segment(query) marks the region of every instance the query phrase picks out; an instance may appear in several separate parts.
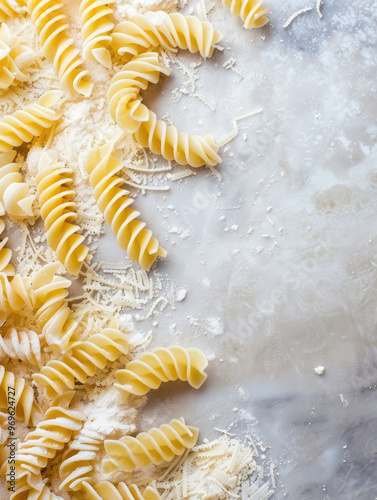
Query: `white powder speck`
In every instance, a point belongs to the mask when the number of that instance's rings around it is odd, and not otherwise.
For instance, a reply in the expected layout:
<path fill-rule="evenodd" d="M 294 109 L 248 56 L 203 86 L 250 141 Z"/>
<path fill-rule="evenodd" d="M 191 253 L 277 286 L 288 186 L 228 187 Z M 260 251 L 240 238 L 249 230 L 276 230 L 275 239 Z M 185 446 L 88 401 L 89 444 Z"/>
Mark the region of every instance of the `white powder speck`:
<path fill-rule="evenodd" d="M 314 369 L 315 373 L 318 375 L 323 375 L 325 371 L 325 368 L 322 366 L 320 365 L 315 368 Z"/>
<path fill-rule="evenodd" d="M 187 295 L 187 291 L 186 289 L 182 289 L 176 292 L 176 300 L 179 302 L 183 301 L 186 297 Z"/>

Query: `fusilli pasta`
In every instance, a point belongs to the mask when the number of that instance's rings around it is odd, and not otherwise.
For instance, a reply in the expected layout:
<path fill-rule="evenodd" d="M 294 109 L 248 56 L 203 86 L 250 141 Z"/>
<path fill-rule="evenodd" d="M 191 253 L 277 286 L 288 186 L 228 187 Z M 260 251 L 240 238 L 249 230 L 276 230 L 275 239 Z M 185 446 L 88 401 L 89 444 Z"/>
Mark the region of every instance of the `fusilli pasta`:
<path fill-rule="evenodd" d="M 22 72 L 26 67 L 34 61 L 35 57 L 35 53 L 31 49 L 24 45 L 18 43 L 12 35 L 8 27 L 5 23 L 2 23 L 0 27 L 0 89 L 5 90 L 18 82 L 22 82 L 27 80 L 27 76 Z"/>
<path fill-rule="evenodd" d="M 157 84 L 160 78 L 160 74 L 171 75 L 171 70 L 159 62 L 158 55 L 156 52 L 146 52 L 136 57 L 126 64 L 121 71 L 117 72 L 110 82 L 107 98 L 108 98 L 110 114 L 112 118 L 122 129 L 133 132 L 139 127 L 141 122 L 148 120 L 149 116 L 148 108 L 141 103 L 140 90 L 146 90 L 149 83 Z"/>
<path fill-rule="evenodd" d="M 72 94 L 79 93 L 87 97 L 90 96 L 93 86 L 88 77 L 88 71 L 82 68 L 82 62 L 78 55 L 80 51 L 74 47 L 74 40 L 67 35 L 67 30 L 68 26 L 66 17 L 62 10 L 63 3 L 55 0 L 28 0 L 28 9 L 31 15 L 31 19 L 35 26 L 46 58 L 52 63 L 63 84 L 68 87 Z"/>
<path fill-rule="evenodd" d="M 30 308 L 32 307 L 30 292 L 30 279 L 22 277 L 18 274 L 12 277 L 10 277 L 3 273 L 0 273 L 0 326 L 4 323 L 10 311 L 15 312 L 23 308 L 25 305 Z"/>
<path fill-rule="evenodd" d="M 102 481 L 94 485 L 92 485 L 86 482 L 83 483 L 83 492 L 84 490 L 86 500 L 157 500 L 161 500 L 161 497 L 154 486 L 148 486 L 142 493 L 139 487 L 133 484 L 127 486 L 123 481 L 116 485 L 108 481 Z"/>
<path fill-rule="evenodd" d="M 268 23 L 269 19 L 265 16 L 269 13 L 269 9 L 262 5 L 264 0 L 223 0 L 223 5 L 230 8 L 231 15 L 234 17 L 240 17 L 244 24 L 244 29 L 258 28 L 263 26 Z"/>
<path fill-rule="evenodd" d="M 178 346 L 172 346 L 167 348 L 160 348 L 148 353 L 143 353 L 138 359 L 128 363 L 125 369 L 118 370 L 115 374 L 115 376 L 119 382 L 114 385 L 119 391 L 124 401 L 128 399 L 129 394 L 140 395 L 145 395 L 149 390 L 159 388 L 162 382 L 173 381 L 179 379 L 183 381 L 187 381 L 191 386 L 197 389 L 203 384 L 207 377 L 204 371 L 208 364 L 207 359 L 203 352 L 195 348 L 191 348 L 185 349 Z"/>
<path fill-rule="evenodd" d="M 15 418 L 20 421 L 23 421 L 26 426 L 34 425 L 37 415 L 41 413 L 41 409 L 34 399 L 34 394 L 32 388 L 28 386 L 23 378 L 15 378 L 13 373 L 6 371 L 3 365 L 0 365 L 0 409 L 4 411 L 8 411 L 8 395 L 14 397 L 15 413 Z M 10 393 L 8 388 L 13 388 L 14 392 L 13 394 Z"/>
<path fill-rule="evenodd" d="M 110 1 L 106 0 L 81 0 L 79 9 L 80 13 L 82 26 L 83 50 L 83 58 L 86 60 L 96 60 L 106 67 L 111 69 L 112 63 L 111 54 L 109 49 L 111 42 L 111 38 L 110 34 L 114 26 L 108 16 L 114 12 L 110 6 L 114 3 L 114 0 Z"/>
<path fill-rule="evenodd" d="M 40 136 L 45 129 L 50 128 L 59 116 L 54 110 L 50 109 L 60 99 L 63 94 L 59 91 L 49 91 L 41 96 L 37 103 L 31 104 L 22 109 L 4 117 L 0 121 L 0 152 L 5 152 L 19 146 L 24 142 L 30 142 L 34 136 Z"/>
<path fill-rule="evenodd" d="M 27 362 L 34 366 L 41 367 L 42 365 L 41 340 L 39 335 L 34 330 L 22 330 L 18 331 L 14 328 L 10 328 L 2 335 L 0 335 L 0 362 L 7 358 L 15 359 L 19 359 L 24 362 Z"/>
<path fill-rule="evenodd" d="M 47 343 L 54 351 L 59 353 L 67 348 L 71 340 L 71 338 L 77 326 L 77 322 L 72 317 L 72 312 L 66 299 L 69 293 L 67 289 L 71 284 L 68 279 L 55 275 L 60 266 L 58 263 L 52 263 L 44 266 L 35 274 L 31 287 L 33 299 L 33 305 L 38 325 L 43 329 Z"/>
<path fill-rule="evenodd" d="M 14 276 L 15 270 L 13 266 L 10 262 L 12 257 L 12 250 L 5 246 L 8 240 L 7 237 L 0 240 L 0 273 L 8 277 L 10 276 Z M 2 234 L 5 228 L 5 222 L 0 218 L 0 234 Z"/>
<path fill-rule="evenodd" d="M 144 15 L 139 14 L 126 21 L 120 23 L 116 26 L 112 35 L 112 47 L 115 53 L 122 57 L 129 58 L 153 47 L 161 46 L 166 50 L 187 49 L 191 52 L 199 52 L 203 58 L 211 57 L 215 44 L 219 42 L 222 38 L 221 33 L 213 27 L 212 23 L 205 21 L 200 21 L 196 16 L 185 16 L 179 13 L 174 13 L 168 14 L 162 11 L 158 11 Z"/>
<path fill-rule="evenodd" d="M 17 14 L 21 14 L 25 13 L 26 9 L 26 2 L 23 0 L 18 1 L 16 0 L 0 0 L 0 22 L 4 21 L 8 18 L 14 18 Z"/>
<path fill-rule="evenodd" d="M 82 265 L 88 254 L 88 248 L 81 244 L 84 240 L 84 236 L 77 234 L 80 229 L 78 225 L 74 224 L 77 218 L 77 207 L 75 201 L 75 192 L 73 189 L 73 170 L 57 162 L 57 155 L 53 150 L 42 154 L 39 164 L 39 172 L 35 179 L 38 191 L 41 216 L 44 221 L 47 234 L 47 241 L 49 245 L 56 253 L 58 259 L 71 274 L 78 275 Z"/>
<path fill-rule="evenodd" d="M 0 154 L 0 215 L 4 215 L 6 213 L 11 216 L 17 218 L 26 218 L 33 215 L 33 210 L 32 206 L 35 199 L 35 195 L 31 194 L 30 189 L 27 183 L 22 182 L 22 176 L 20 172 L 20 165 L 14 161 L 17 153 L 13 150 Z"/>
<path fill-rule="evenodd" d="M 135 200 L 129 197 L 129 192 L 122 187 L 124 180 L 119 174 L 122 169 L 122 162 L 112 155 L 113 144 L 110 143 L 98 148 L 92 149 L 88 155 L 85 168 L 90 175 L 90 183 L 94 190 L 94 196 L 101 211 L 104 215 L 106 222 L 110 224 L 120 247 L 126 251 L 130 259 L 139 263 L 141 267 L 148 270 L 158 256 L 166 257 L 166 252 L 152 235 L 150 230 L 145 229 L 145 223 L 136 219 L 141 213 L 129 207 Z"/>
<path fill-rule="evenodd" d="M 153 428 L 146 432 L 140 433 L 135 437 L 125 436 L 117 440 L 105 440 L 105 449 L 109 457 L 102 462 L 104 472 L 108 473 L 113 471 L 120 470 L 127 472 L 131 472 L 138 467 L 144 468 L 152 464 L 157 465 L 165 461 L 169 462 L 176 456 L 182 455 L 186 449 L 190 449 L 196 445 L 199 432 L 197 428 L 187 426 L 183 418 L 173 420 L 168 424 L 164 424 L 157 428 Z"/>
<path fill-rule="evenodd" d="M 11 495 L 10 500 L 63 500 L 62 497 L 58 496 L 51 492 L 49 488 L 45 485 L 34 488 L 30 487 L 25 478 L 20 479 L 22 480 L 16 480 L 16 491 Z M 43 484 L 42 476 L 40 478 L 40 483 Z"/>
<path fill-rule="evenodd" d="M 109 326 L 100 333 L 92 335 L 88 340 L 74 344 L 68 354 L 64 354 L 57 360 L 51 360 L 41 369 L 40 373 L 34 373 L 33 378 L 38 386 L 46 389 L 46 393 L 48 397 L 53 397 L 64 392 L 67 388 L 74 389 L 76 379 L 81 383 L 85 383 L 88 378 L 93 376 L 99 369 L 103 369 L 106 365 L 108 361 L 115 361 L 120 355 L 128 353 L 128 336 L 118 329 L 118 323 L 115 318 Z"/>

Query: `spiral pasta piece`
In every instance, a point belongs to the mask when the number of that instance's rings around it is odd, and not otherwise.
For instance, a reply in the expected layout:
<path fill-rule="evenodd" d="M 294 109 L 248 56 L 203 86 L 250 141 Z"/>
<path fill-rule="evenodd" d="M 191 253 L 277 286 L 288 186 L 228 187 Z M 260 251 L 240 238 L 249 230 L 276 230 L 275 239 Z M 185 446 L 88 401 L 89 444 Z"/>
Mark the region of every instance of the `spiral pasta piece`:
<path fill-rule="evenodd" d="M 22 72 L 35 58 L 35 53 L 25 45 L 17 43 L 16 39 L 12 36 L 8 26 L 3 22 L 0 27 L 0 90 L 7 90 L 10 86 L 27 80 L 27 76 Z"/>
<path fill-rule="evenodd" d="M 73 435 L 81 429 L 85 418 L 81 413 L 69 409 L 61 405 L 61 400 L 58 398 L 48 410 L 45 415 L 45 419 L 37 425 L 36 429 L 28 434 L 23 442 L 19 444 L 16 454 L 15 464 L 17 472 L 18 479 L 25 478 L 27 484 L 33 489 L 40 490 L 43 486 L 43 482 L 41 485 L 41 472 L 47 465 L 49 460 L 53 459 L 59 451 L 61 451 L 71 439 Z M 74 394 L 70 392 L 64 395 L 65 400 L 69 403 Z"/>
<path fill-rule="evenodd" d="M 161 500 L 161 497 L 154 486 L 148 486 L 142 493 L 139 487 L 133 484 L 127 485 L 123 482 L 118 483 L 118 485 L 115 485 L 109 481 L 102 481 L 94 485 L 92 485 L 86 482 L 83 482 L 83 489 L 86 500 L 157 500 Z"/>
<path fill-rule="evenodd" d="M 141 213 L 129 207 L 135 200 L 129 197 L 129 192 L 122 187 L 124 180 L 118 175 L 122 169 L 122 162 L 112 155 L 113 144 L 110 143 L 98 148 L 92 149 L 88 155 L 85 167 L 90 176 L 90 183 L 94 190 L 94 197 L 100 210 L 104 215 L 106 222 L 110 224 L 120 247 L 127 251 L 128 257 L 132 260 L 139 263 L 141 267 L 148 270 L 158 256 L 166 257 L 166 252 L 152 235 L 151 231 L 145 228 L 145 223 L 136 219 Z"/>
<path fill-rule="evenodd" d="M 18 359 L 24 362 L 27 362 L 32 365 L 40 368 L 42 364 L 41 342 L 40 337 L 37 333 L 32 330 L 22 330 L 18 331 L 14 328 L 9 328 L 4 334 L 0 336 L 0 362 L 5 358 Z"/>
<path fill-rule="evenodd" d="M 16 480 L 16 488 L 15 492 L 11 495 L 10 500 L 63 500 L 62 497 L 55 495 L 43 482 L 42 477 L 40 477 L 40 483 L 44 485 L 37 488 L 32 488 L 23 477 L 21 480 Z"/>
<path fill-rule="evenodd" d="M 47 241 L 49 245 L 56 253 L 58 259 L 66 268 L 71 273 L 77 276 L 84 261 L 87 257 L 89 249 L 85 246 L 81 244 L 84 240 L 84 236 L 77 234 L 80 229 L 78 225 L 74 224 L 77 218 L 77 206 L 75 202 L 75 192 L 73 189 L 73 170 L 57 162 L 57 154 L 53 151 L 49 151 L 41 155 L 39 166 L 39 172 L 36 178 L 37 190 L 39 197 L 41 216 L 44 221 L 47 234 Z"/>
<path fill-rule="evenodd" d="M 12 257 L 12 250 L 5 246 L 8 240 L 7 237 L 0 240 L 0 273 L 8 277 L 15 275 L 15 270 L 13 266 L 10 262 Z M 2 234 L 5 228 L 5 222 L 0 218 L 0 234 Z"/>
<path fill-rule="evenodd" d="M 13 398 L 15 411 L 15 418 L 20 421 L 23 421 L 26 426 L 34 425 L 37 415 L 41 413 L 41 409 L 34 399 L 34 394 L 32 388 L 28 386 L 23 378 L 15 378 L 14 374 L 5 370 L 4 366 L 0 364 L 0 410 L 8 411 L 8 397 Z M 9 388 L 14 389 L 9 392 Z"/>
<path fill-rule="evenodd" d="M 148 120 L 149 116 L 148 109 L 141 101 L 140 91 L 148 88 L 149 83 L 157 84 L 162 73 L 168 76 L 171 74 L 171 70 L 159 62 L 158 55 L 156 52 L 146 52 L 136 57 L 124 66 L 122 70 L 115 74 L 110 83 L 107 98 L 108 98 L 110 114 L 112 118 L 122 129 L 134 132 L 139 127 L 141 122 Z"/>
<path fill-rule="evenodd" d="M 104 442 L 104 436 L 95 431 L 84 427 L 75 437 L 73 441 L 63 455 L 61 464 L 59 470 L 59 475 L 62 482 L 59 487 L 62 490 L 70 490 L 77 491 L 83 488 L 83 482 L 90 482 L 93 474 L 93 463 Z"/>
<path fill-rule="evenodd" d="M 183 418 L 173 420 L 168 424 L 164 424 L 157 428 L 153 428 L 146 432 L 142 432 L 135 437 L 125 436 L 117 440 L 105 440 L 105 449 L 110 458 L 104 459 L 102 463 L 104 472 L 108 473 L 113 471 L 120 470 L 127 472 L 131 472 L 139 467 L 144 468 L 151 464 L 158 465 L 164 461 L 170 462 L 176 456 L 182 455 L 186 449 L 190 449 L 194 447 L 198 439 L 199 431 L 197 428 L 187 426 Z"/>
<path fill-rule="evenodd" d="M 40 372 L 33 375 L 33 379 L 39 387 L 46 389 L 46 393 L 48 397 L 54 397 L 58 394 L 63 394 L 67 387 L 74 390 L 76 379 L 81 383 L 85 383 L 88 378 L 93 376 L 100 369 L 104 369 L 108 361 L 114 361 L 122 355 L 128 353 L 128 336 L 119 330 L 117 319 L 114 319 L 107 328 L 100 333 L 92 335 L 88 340 L 74 344 L 68 354 L 63 354 L 59 359 L 50 361 L 42 368 Z"/>
<path fill-rule="evenodd" d="M 106 0 L 81 0 L 79 11 L 81 16 L 83 45 L 83 58 L 86 60 L 96 60 L 107 68 L 111 68 L 112 64 L 111 54 L 109 49 L 111 42 L 111 38 L 110 34 L 114 26 L 108 16 L 114 12 L 110 6 L 114 3 L 114 0 L 110 1 Z"/>
<path fill-rule="evenodd" d="M 16 15 L 25 13 L 26 9 L 26 2 L 23 0 L 0 0 L 0 22 L 4 21 L 8 18 L 14 18 Z"/>
<path fill-rule="evenodd" d="M 174 381 L 178 379 L 186 381 L 197 390 L 203 384 L 207 377 L 204 371 L 208 365 L 208 361 L 203 352 L 195 348 L 191 348 L 185 349 L 178 346 L 172 346 L 167 348 L 159 348 L 147 353 L 143 353 L 137 360 L 132 361 L 126 365 L 125 369 L 118 370 L 115 374 L 116 379 L 120 382 L 115 384 L 115 386 L 121 394 L 123 401 L 127 401 L 129 395 L 132 394 L 140 396 L 146 394 L 149 390 L 159 388 L 163 382 Z"/>
<path fill-rule="evenodd" d="M 55 0 L 28 0 L 28 9 L 31 15 L 32 21 L 36 28 L 46 58 L 52 63 L 62 82 L 70 91 L 73 95 L 79 93 L 87 97 L 91 95 L 93 85 L 88 78 L 88 71 L 81 67 L 83 62 L 78 56 L 79 50 L 73 46 L 74 42 L 67 34 L 68 23 L 65 15 L 62 10 L 63 3 Z"/>
<path fill-rule="evenodd" d="M 69 293 L 67 289 L 71 284 L 70 280 L 55 275 L 60 266 L 58 263 L 50 263 L 41 268 L 35 275 L 31 286 L 35 315 L 39 326 L 43 329 L 47 343 L 55 352 L 59 353 L 67 348 L 71 340 L 71 338 L 77 326 L 77 322 L 72 317 L 72 312 L 66 299 Z"/>
<path fill-rule="evenodd" d="M 4 324 L 9 312 L 16 312 L 26 306 L 30 308 L 32 307 L 32 303 L 30 293 L 30 279 L 22 277 L 18 274 L 12 277 L 10 277 L 3 273 L 0 273 L 0 325 Z"/>
<path fill-rule="evenodd" d="M 32 138 L 40 136 L 44 130 L 50 128 L 59 116 L 54 110 L 50 109 L 62 96 L 61 91 L 48 91 L 42 95 L 40 99 L 36 103 L 29 105 L 24 108 L 4 117 L 0 121 L 0 152 L 5 152 L 19 146 L 24 142 L 30 142 Z"/>
<path fill-rule="evenodd" d="M 162 11 L 150 12 L 145 15 L 137 14 L 129 20 L 119 23 L 115 28 L 112 34 L 112 47 L 115 53 L 122 57 L 129 58 L 151 48 L 160 46 L 167 50 L 186 49 L 193 53 L 199 52 L 202 57 L 206 58 L 211 57 L 215 44 L 219 42 L 222 38 L 221 33 L 213 27 L 212 23 L 205 21 L 200 21 L 196 16 L 185 16 L 179 13 L 174 13 L 168 14 Z"/>
<path fill-rule="evenodd" d="M 20 165 L 14 162 L 17 153 L 13 150 L 4 153 L 0 154 L 0 215 L 4 215 L 6 213 L 15 218 L 26 218 L 33 215 L 33 211 L 32 207 L 35 196 L 30 191 L 29 184 L 22 182 L 22 176 L 20 172 Z"/>
<path fill-rule="evenodd" d="M 158 120 L 155 113 L 149 110 L 149 116 L 147 121 L 141 122 L 140 126 L 135 133 L 135 138 L 140 145 L 144 147 L 148 147 L 153 153 L 161 155 L 168 161 L 174 160 L 181 165 L 189 165 L 195 168 L 206 165 L 213 166 L 221 162 L 221 158 L 217 154 L 219 148 L 215 142 L 214 138 L 210 135 L 204 136 L 193 136 L 186 133 L 179 132 L 175 126 L 167 125 L 163 120 Z"/>
<path fill-rule="evenodd" d="M 265 16 L 269 13 L 269 9 L 262 5 L 264 0 L 222 0 L 224 6 L 230 7 L 230 12 L 233 17 L 240 17 L 244 24 L 244 29 L 259 28 L 267 24 L 269 20 Z"/>

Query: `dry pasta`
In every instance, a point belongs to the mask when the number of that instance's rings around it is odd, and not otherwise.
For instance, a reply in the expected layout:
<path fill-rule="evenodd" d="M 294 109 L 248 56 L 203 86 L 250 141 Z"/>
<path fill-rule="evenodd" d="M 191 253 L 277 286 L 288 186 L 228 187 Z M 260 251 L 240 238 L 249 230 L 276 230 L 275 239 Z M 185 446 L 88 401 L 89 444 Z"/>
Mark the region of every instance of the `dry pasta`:
<path fill-rule="evenodd" d="M 133 484 L 127 486 L 124 482 L 120 482 L 117 486 L 109 481 L 102 481 L 94 485 L 86 482 L 83 483 L 83 492 L 84 490 L 86 500 L 157 500 L 161 500 L 161 497 L 154 486 L 147 486 L 142 493 L 139 487 Z"/>
<path fill-rule="evenodd" d="M 230 8 L 231 15 L 235 17 L 240 17 L 244 24 L 244 29 L 258 28 L 263 26 L 268 23 L 269 19 L 265 16 L 269 13 L 269 9 L 263 6 L 263 0 L 223 0 L 223 5 Z"/>
<path fill-rule="evenodd" d="M 14 359 L 18 359 L 40 368 L 42 365 L 41 338 L 34 330 L 20 330 L 18 331 L 14 328 L 9 328 L 5 333 L 0 336 L 0 362 L 7 358 Z"/>
<path fill-rule="evenodd" d="M 0 242 L 0 273 L 6 277 L 15 276 L 15 270 L 13 266 L 10 262 L 12 258 L 12 250 L 5 246 L 9 238 L 5 237 Z M 5 222 L 0 218 L 0 234 L 2 234 L 5 228 Z"/>
<path fill-rule="evenodd" d="M 26 10 L 26 2 L 23 0 L 0 0 L 0 22 L 4 21 L 8 18 L 14 18 L 18 14 L 24 14 Z"/>
<path fill-rule="evenodd" d="M 58 259 L 66 268 L 71 274 L 78 275 L 82 265 L 88 254 L 88 248 L 81 244 L 84 240 L 84 236 L 77 234 L 80 229 L 78 225 L 74 224 L 77 218 L 77 207 L 75 201 L 75 192 L 73 189 L 73 171 L 57 161 L 57 154 L 53 151 L 49 151 L 42 154 L 39 164 L 39 172 L 36 177 L 37 191 L 38 191 L 41 216 L 44 221 L 47 234 L 47 241 L 49 245 L 56 253 Z"/>
<path fill-rule="evenodd" d="M 123 369 L 119 370 L 114 374 L 119 383 L 114 384 L 125 402 L 130 394 L 139 395 L 145 395 L 149 390 L 159 388 L 162 382 L 173 381 L 179 379 L 183 381 L 187 381 L 191 386 L 197 389 L 203 384 L 207 377 L 204 371 L 208 364 L 207 359 L 203 352 L 195 348 L 191 348 L 185 349 L 178 346 L 173 346 L 166 348 L 158 348 L 151 352 L 144 353 L 136 360 L 132 361 Z"/>
<path fill-rule="evenodd" d="M 0 294 L 0 325 L 4 324 L 9 312 L 17 312 L 25 306 L 31 309 L 32 305 L 30 290 L 30 279 L 22 277 L 18 274 L 12 277 L 7 276 L 5 273 L 0 273 L 0 285 L 1 289 Z"/>
<path fill-rule="evenodd" d="M 125 436 L 117 440 L 105 440 L 105 449 L 109 457 L 102 461 L 104 473 L 120 470 L 127 472 L 131 472 L 138 467 L 144 468 L 152 464 L 157 465 L 165 461 L 170 462 L 176 456 L 182 455 L 186 449 L 190 449 L 195 446 L 198 438 L 199 430 L 196 428 L 187 426 L 183 418 L 173 420 L 168 424 L 164 424 L 157 428 L 153 428 L 146 432 L 142 432 L 135 437 Z"/>
<path fill-rule="evenodd" d="M 141 213 L 129 207 L 135 200 L 129 197 L 129 192 L 123 188 L 124 180 L 119 174 L 122 169 L 122 162 L 112 155 L 113 144 L 109 143 L 101 147 L 92 149 L 88 155 L 85 168 L 90 175 L 90 183 L 94 190 L 94 197 L 100 210 L 104 215 L 106 222 L 110 224 L 120 247 L 126 251 L 130 259 L 140 264 L 142 268 L 149 269 L 158 256 L 166 257 L 166 252 L 152 235 L 151 231 L 145 228 L 145 223 L 136 219 Z"/>

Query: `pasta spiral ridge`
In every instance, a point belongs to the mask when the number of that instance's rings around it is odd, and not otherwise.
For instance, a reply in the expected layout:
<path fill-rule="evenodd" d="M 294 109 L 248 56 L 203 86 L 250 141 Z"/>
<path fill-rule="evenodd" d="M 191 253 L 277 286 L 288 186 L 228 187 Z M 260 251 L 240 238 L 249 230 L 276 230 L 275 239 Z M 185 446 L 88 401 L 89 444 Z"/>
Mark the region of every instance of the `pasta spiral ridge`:
<path fill-rule="evenodd" d="M 164 461 L 170 462 L 176 456 L 182 455 L 186 449 L 190 449 L 196 445 L 199 432 L 197 428 L 187 426 L 183 418 L 173 420 L 168 424 L 164 424 L 157 428 L 153 428 L 146 432 L 142 432 L 135 437 L 125 436 L 117 440 L 105 440 L 105 449 L 110 458 L 104 459 L 102 463 L 104 472 L 108 473 L 113 471 L 120 470 L 127 472 L 131 472 L 139 467 L 144 468 L 151 464 L 158 465 Z"/>
<path fill-rule="evenodd" d="M 30 142 L 34 136 L 40 136 L 45 129 L 50 128 L 59 116 L 54 110 L 50 109 L 62 96 L 62 92 L 58 91 L 46 91 L 37 102 L 29 105 L 24 108 L 4 117 L 0 121 L 0 152 L 5 152 L 19 146 L 24 142 Z"/>
<path fill-rule="evenodd" d="M 118 329 L 118 321 L 114 318 L 107 328 L 100 333 L 91 335 L 88 340 L 82 342 L 78 342 L 72 346 L 68 354 L 63 354 L 59 359 L 50 361 L 42 368 L 40 372 L 33 375 L 33 379 L 39 387 L 46 389 L 46 393 L 48 397 L 54 397 L 58 394 L 63 394 L 67 387 L 74 390 L 76 379 L 81 383 L 85 383 L 88 378 L 93 376 L 99 369 L 104 369 L 108 361 L 115 361 L 120 355 L 128 353 L 128 336 Z"/>
<path fill-rule="evenodd" d="M 33 304 L 38 325 L 43 329 L 47 343 L 54 351 L 59 353 L 68 348 L 72 336 L 77 326 L 77 322 L 72 317 L 72 312 L 66 299 L 69 293 L 67 289 L 71 284 L 70 280 L 56 275 L 60 265 L 57 263 L 50 263 L 41 268 L 35 275 L 31 287 Z"/>
<path fill-rule="evenodd" d="M 81 16 L 83 45 L 83 58 L 86 60 L 96 60 L 107 68 L 111 68 L 112 64 L 111 54 L 109 49 L 111 42 L 111 38 L 110 34 L 114 27 L 108 16 L 114 12 L 110 6 L 114 3 L 114 0 L 110 1 L 106 0 L 81 0 L 79 11 Z"/>
<path fill-rule="evenodd" d="M 20 165 L 14 162 L 17 153 L 13 150 L 0 154 L 0 215 L 4 215 L 6 213 L 15 218 L 26 218 L 34 215 L 32 206 L 35 199 L 35 195 L 31 194 L 28 183 L 22 182 L 22 176 L 20 172 Z"/>
<path fill-rule="evenodd" d="M 22 71 L 35 59 L 35 53 L 31 49 L 24 45 L 18 43 L 12 35 L 6 23 L 2 23 L 0 27 L 0 89 L 5 90 L 19 82 L 27 81 L 27 76 L 24 75 Z"/>
<path fill-rule="evenodd" d="M 59 487 L 62 490 L 71 490 L 76 491 L 82 489 L 82 483 L 90 481 L 93 473 L 93 463 L 104 442 L 104 436 L 95 431 L 84 427 L 75 437 L 73 441 L 63 455 L 61 464 L 59 470 L 59 475 L 62 482 Z"/>
<path fill-rule="evenodd" d="M 8 277 L 15 275 L 15 270 L 13 266 L 10 262 L 12 257 L 12 250 L 5 246 L 8 240 L 7 237 L 0 240 L 0 273 Z M 4 221 L 0 218 L 0 234 L 2 234 L 5 229 L 5 225 Z"/>
<path fill-rule="evenodd" d="M 8 18 L 14 18 L 17 14 L 21 14 L 25 12 L 25 2 L 22 0 L 19 1 L 15 0 L 0 0 L 0 22 L 4 21 Z"/>
<path fill-rule="evenodd" d="M 0 364 L 0 410 L 7 411 L 8 409 L 8 395 L 14 398 L 15 416 L 16 420 L 23 421 L 26 426 L 34 425 L 35 419 L 42 411 L 41 409 L 34 399 L 33 389 L 29 386 L 28 386 L 23 378 L 15 378 L 14 374 L 5 370 L 4 366 Z M 15 390 L 13 394 L 8 391 L 9 386 Z"/>
<path fill-rule="evenodd" d="M 58 496 L 51 492 L 49 488 L 44 484 L 42 479 L 40 476 L 39 482 L 44 485 L 37 488 L 32 488 L 23 477 L 21 480 L 16 480 L 16 489 L 14 493 L 10 496 L 10 500 L 63 500 L 62 497 Z"/>
<path fill-rule="evenodd" d="M 92 485 L 86 482 L 83 482 L 83 490 L 85 494 L 85 499 L 90 500 L 161 500 L 161 497 L 154 486 L 149 486 L 142 492 L 136 484 L 127 485 L 123 482 L 118 483 L 118 485 L 115 485 L 109 481 L 102 481 L 94 485 Z"/>
<path fill-rule="evenodd" d="M 92 149 L 88 155 L 85 167 L 90 177 L 90 183 L 94 190 L 94 197 L 100 210 L 104 215 L 106 222 L 110 224 L 120 247 L 126 251 L 130 259 L 139 263 L 142 268 L 149 269 L 158 256 L 166 257 L 166 251 L 159 244 L 156 238 L 154 238 L 151 231 L 145 228 L 145 223 L 136 219 L 141 213 L 129 207 L 135 200 L 129 197 L 129 192 L 122 187 L 124 180 L 119 174 L 122 169 L 122 162 L 112 155 L 113 144 L 109 143 L 101 147 Z"/>
<path fill-rule="evenodd" d="M 22 330 L 18 331 L 14 328 L 10 328 L 4 333 L 6 334 L 0 336 L 0 361 L 8 357 L 12 359 L 19 359 L 24 362 L 27 362 L 32 365 L 40 368 L 42 364 L 41 342 L 40 337 L 34 330 Z"/>
<path fill-rule="evenodd" d="M 81 268 L 82 264 L 87 257 L 89 249 L 85 246 L 81 244 L 84 240 L 84 236 L 77 234 L 80 229 L 78 225 L 74 224 L 77 218 L 77 206 L 75 202 L 75 192 L 73 189 L 73 170 L 57 162 L 57 154 L 53 151 L 49 151 L 41 155 L 39 166 L 39 172 L 36 177 L 37 190 L 39 197 L 41 216 L 44 222 L 47 233 L 47 241 L 49 245 L 56 253 L 58 259 L 70 273 L 77 275 Z"/>
<path fill-rule="evenodd" d="M 41 481 L 41 472 L 47 465 L 49 460 L 54 458 L 58 451 L 62 450 L 71 439 L 74 433 L 80 431 L 85 417 L 80 413 L 61 406 L 58 398 L 58 402 L 53 402 L 53 406 L 47 410 L 44 420 L 37 425 L 36 429 L 28 434 L 23 442 L 19 444 L 16 454 L 15 463 L 19 479 L 26 478 L 26 482 L 31 488 L 38 489 L 42 488 Z M 74 393 L 66 393 L 64 397 L 69 399 Z"/>
<path fill-rule="evenodd" d="M 110 82 L 107 98 L 108 98 L 110 114 L 112 118 L 122 129 L 134 132 L 139 127 L 141 122 L 147 120 L 149 116 L 148 108 L 141 103 L 140 91 L 147 89 L 149 83 L 157 84 L 162 73 L 168 76 L 171 74 L 171 69 L 160 63 L 156 52 L 146 52 L 136 57 L 126 64 L 121 71 L 117 72 Z"/>
<path fill-rule="evenodd" d="M 139 396 L 144 395 L 152 389 L 158 389 L 163 382 L 178 380 L 186 381 L 197 390 L 203 384 L 207 377 L 204 371 L 208 364 L 207 359 L 203 352 L 195 348 L 191 348 L 185 349 L 178 346 L 173 346 L 166 348 L 158 348 L 151 352 L 144 353 L 137 359 L 132 361 L 126 365 L 125 369 L 118 370 L 115 374 L 116 379 L 120 382 L 115 384 L 124 401 L 126 401 L 130 393 Z"/>
<path fill-rule="evenodd" d="M 18 274 L 12 277 L 10 277 L 3 273 L 0 273 L 0 325 L 2 325 L 5 321 L 9 312 L 15 312 L 23 308 L 25 305 L 31 308 L 32 304 L 30 293 L 30 279 L 22 277 Z"/>
<path fill-rule="evenodd" d="M 264 0 L 223 0 L 223 5 L 230 8 L 231 15 L 234 17 L 240 17 L 244 24 L 244 29 L 259 28 L 267 24 L 269 20 L 265 16 L 269 13 L 269 9 L 262 5 Z"/>
<path fill-rule="evenodd" d="M 202 57 L 206 58 L 211 57 L 214 49 L 214 45 L 222 39 L 221 33 L 213 27 L 212 23 L 205 21 L 200 21 L 196 16 L 185 16 L 179 13 L 174 13 L 168 14 L 162 11 L 150 12 L 146 15 L 137 14 L 129 20 L 121 22 L 116 26 L 112 35 L 112 47 L 115 53 L 122 57 L 129 58 L 151 48 L 160 46 L 167 50 L 186 49 L 193 53 L 199 52 Z"/>
<path fill-rule="evenodd" d="M 70 91 L 73 95 L 79 93 L 89 98 L 93 85 L 88 78 L 88 71 L 82 68 L 82 60 L 78 57 L 79 51 L 74 45 L 74 40 L 67 35 L 68 22 L 65 15 L 62 10 L 63 2 L 52 0 L 28 0 L 28 9 L 31 15 L 32 21 L 36 28 L 45 56 L 53 65 L 63 84 L 68 87 Z"/>
<path fill-rule="evenodd" d="M 157 119 L 156 114 L 150 110 L 148 120 L 141 122 L 140 126 L 135 133 L 135 138 L 140 145 L 144 147 L 148 147 L 153 153 L 161 155 L 168 161 L 174 160 L 180 165 L 189 165 L 195 168 L 206 165 L 213 166 L 221 162 L 221 158 L 217 154 L 219 148 L 211 135 L 203 136 L 195 136 L 180 132 L 172 125 L 167 125 L 164 121 Z"/>

